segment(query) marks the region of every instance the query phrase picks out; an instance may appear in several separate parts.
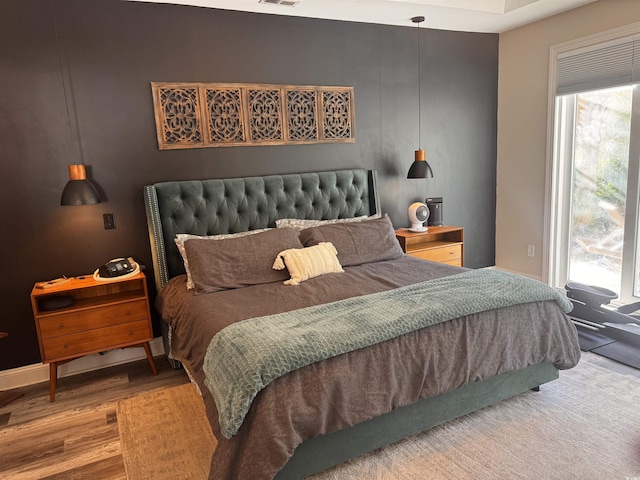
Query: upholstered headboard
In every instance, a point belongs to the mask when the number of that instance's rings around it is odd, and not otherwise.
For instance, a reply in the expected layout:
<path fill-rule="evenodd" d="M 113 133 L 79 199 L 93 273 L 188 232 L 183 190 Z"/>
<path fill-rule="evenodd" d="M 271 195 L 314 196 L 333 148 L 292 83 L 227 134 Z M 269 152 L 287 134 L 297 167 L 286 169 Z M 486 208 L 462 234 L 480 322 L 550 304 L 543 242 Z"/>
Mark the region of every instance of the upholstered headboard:
<path fill-rule="evenodd" d="M 380 212 L 376 170 L 350 169 L 346 170 L 242 178 L 163 182 L 144 187 L 145 204 L 152 251 L 156 285 L 160 289 L 174 276 L 185 273 L 182 258 L 173 240 L 178 233 L 189 233 L 199 235 L 210 235 L 239 232 L 275 226 L 275 221 L 282 218 L 331 219 L 370 215 Z"/>

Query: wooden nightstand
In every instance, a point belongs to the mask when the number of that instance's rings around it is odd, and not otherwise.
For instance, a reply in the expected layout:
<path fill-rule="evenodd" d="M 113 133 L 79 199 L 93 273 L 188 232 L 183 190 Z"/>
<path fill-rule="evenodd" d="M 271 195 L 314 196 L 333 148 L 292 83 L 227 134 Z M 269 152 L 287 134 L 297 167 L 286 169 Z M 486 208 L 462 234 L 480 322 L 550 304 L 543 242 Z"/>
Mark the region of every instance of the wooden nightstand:
<path fill-rule="evenodd" d="M 427 232 L 412 232 L 407 229 L 402 229 L 396 230 L 396 236 L 404 252 L 414 257 L 457 266 L 463 266 L 464 252 L 463 250 L 464 240 L 463 228 L 451 226 L 429 226 Z"/>
<path fill-rule="evenodd" d="M 50 401 L 54 402 L 57 379 L 57 366 L 86 355 L 119 348 L 132 347 L 144 347 L 153 375 L 157 372 L 148 341 L 153 339 L 150 311 L 147 291 L 146 278 L 142 272 L 135 276 L 113 281 L 97 281 L 90 275 L 72 278 L 68 281 L 49 288 L 39 288 L 36 283 L 31 293 L 31 301 L 37 332 L 42 361 L 50 364 Z M 54 309 L 50 306 L 52 302 L 70 305 L 64 306 L 55 305 Z"/>

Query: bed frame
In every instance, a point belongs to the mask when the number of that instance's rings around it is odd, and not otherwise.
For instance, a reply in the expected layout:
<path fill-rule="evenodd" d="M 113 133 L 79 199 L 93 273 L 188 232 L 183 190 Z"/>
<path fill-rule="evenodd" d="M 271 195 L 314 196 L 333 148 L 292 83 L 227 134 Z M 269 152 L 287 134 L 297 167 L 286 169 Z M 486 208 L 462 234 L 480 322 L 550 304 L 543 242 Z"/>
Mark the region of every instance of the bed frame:
<path fill-rule="evenodd" d="M 332 219 L 374 214 L 380 212 L 376 170 L 351 169 L 335 171 L 229 179 L 166 182 L 145 186 L 144 193 L 156 285 L 159 291 L 172 277 L 184 273 L 182 260 L 173 240 L 177 233 L 190 233 L 200 235 L 232 233 L 274 226 L 278 218 Z M 543 363 L 469 384 L 446 394 L 421 400 L 411 405 L 345 429 L 305 441 L 298 446 L 290 460 L 278 474 L 275 479 L 298 479 L 397 441 L 437 425 L 537 387 L 558 378 L 558 370 L 551 364 Z M 166 351 L 173 366 L 177 368 L 181 364 L 170 357 L 170 332 L 165 323 L 161 321 Z"/>

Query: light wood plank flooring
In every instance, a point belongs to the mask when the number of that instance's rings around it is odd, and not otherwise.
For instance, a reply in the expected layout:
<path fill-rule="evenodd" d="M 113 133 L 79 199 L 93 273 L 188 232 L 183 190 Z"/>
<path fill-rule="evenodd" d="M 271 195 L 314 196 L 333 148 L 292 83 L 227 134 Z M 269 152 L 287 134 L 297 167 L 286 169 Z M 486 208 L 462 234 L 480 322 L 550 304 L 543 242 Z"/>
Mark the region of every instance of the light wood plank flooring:
<path fill-rule="evenodd" d="M 189 382 L 184 370 L 173 370 L 163 356 L 155 358 L 158 371 L 157 377 L 152 375 L 146 359 L 97 371 L 59 379 L 55 403 L 49 402 L 49 385 L 45 383 L 18 389 L 25 395 L 0 409 L 0 479 L 43 479 L 54 480 L 69 479 L 89 479 L 93 480 L 126 479 L 121 453 L 116 411 L 116 402 L 156 388 L 166 388 Z"/>
<path fill-rule="evenodd" d="M 120 448 L 120 443 L 115 409 L 117 400 L 131 397 L 156 388 L 165 388 L 189 382 L 184 370 L 172 370 L 164 357 L 157 357 L 158 377 L 151 375 L 147 361 L 143 360 L 90 373 L 60 379 L 55 403 L 48 402 L 48 383 L 41 384 L 20 389 L 25 396 L 0 409 L 0 479 L 88 479 L 95 480 L 126 479 Z M 583 352 L 582 361 L 587 361 L 621 374 L 640 378 L 640 371 L 597 355 Z"/>

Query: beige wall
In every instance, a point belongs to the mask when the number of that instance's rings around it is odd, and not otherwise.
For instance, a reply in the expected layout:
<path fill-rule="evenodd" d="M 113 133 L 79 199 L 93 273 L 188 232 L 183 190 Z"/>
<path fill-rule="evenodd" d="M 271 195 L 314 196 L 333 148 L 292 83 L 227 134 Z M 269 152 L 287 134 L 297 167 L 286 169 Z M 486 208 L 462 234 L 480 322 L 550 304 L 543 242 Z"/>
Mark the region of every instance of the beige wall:
<path fill-rule="evenodd" d="M 599 0 L 594 3 L 501 34 L 499 42 L 498 120 L 496 224 L 496 267 L 542 279 L 543 265 L 545 189 L 549 56 L 550 46 L 640 21 L 640 0 Z M 535 245 L 535 258 L 527 257 L 527 245 Z"/>

